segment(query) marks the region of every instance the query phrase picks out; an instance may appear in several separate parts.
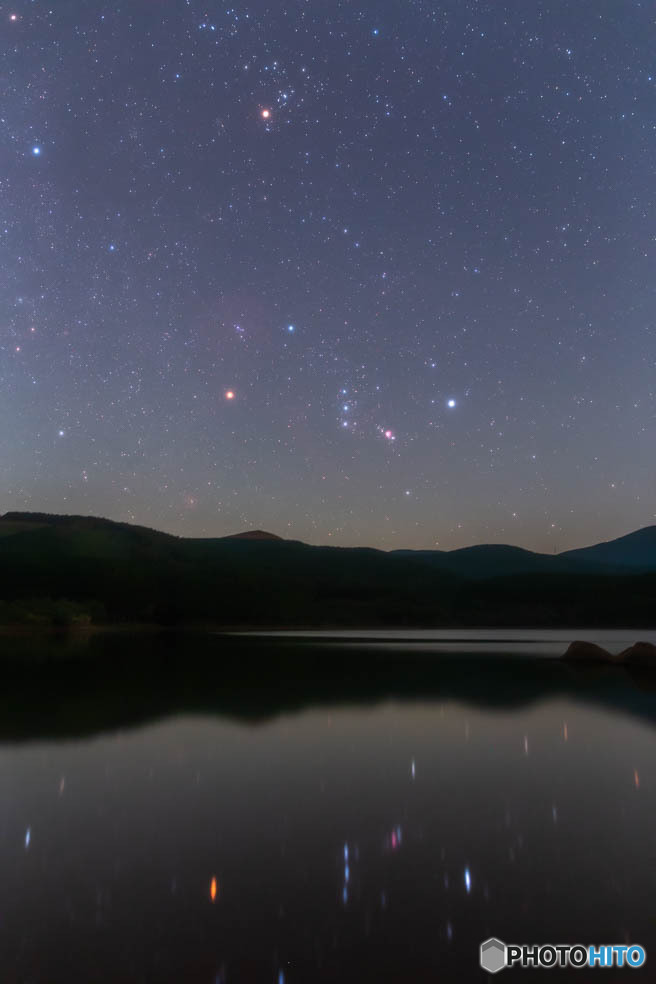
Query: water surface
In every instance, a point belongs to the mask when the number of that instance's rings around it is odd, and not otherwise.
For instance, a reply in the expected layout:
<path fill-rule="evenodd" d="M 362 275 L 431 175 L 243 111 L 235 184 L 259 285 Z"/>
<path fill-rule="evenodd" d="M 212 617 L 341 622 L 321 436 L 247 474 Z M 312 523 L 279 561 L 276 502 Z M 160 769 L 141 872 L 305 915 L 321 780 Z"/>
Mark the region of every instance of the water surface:
<path fill-rule="evenodd" d="M 397 639 L 326 646 L 302 639 L 114 635 L 45 645 L 6 642 L 0 721 L 0 946 L 3 982 L 292 982 L 481 980 L 477 945 L 490 934 L 517 942 L 638 942 L 656 955 L 655 832 L 656 680 L 615 667 L 574 669 L 556 661 L 482 656 L 480 637 L 473 652 L 429 654 Z M 537 647 L 554 641 L 531 636 Z"/>

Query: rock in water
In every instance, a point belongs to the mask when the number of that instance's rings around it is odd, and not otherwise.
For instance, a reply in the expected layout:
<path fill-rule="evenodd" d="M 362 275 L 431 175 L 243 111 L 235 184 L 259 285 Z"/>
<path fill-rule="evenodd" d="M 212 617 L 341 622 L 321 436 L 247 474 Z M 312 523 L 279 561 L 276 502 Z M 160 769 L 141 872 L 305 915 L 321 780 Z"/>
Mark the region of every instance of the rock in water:
<path fill-rule="evenodd" d="M 585 641 L 578 640 L 571 643 L 562 659 L 571 660 L 576 660 L 600 662 L 613 662 L 616 658 L 611 653 L 596 644 Z"/>
<path fill-rule="evenodd" d="M 639 641 L 632 646 L 620 653 L 618 659 L 635 664 L 651 666 L 656 668 L 656 646 L 649 642 Z"/>

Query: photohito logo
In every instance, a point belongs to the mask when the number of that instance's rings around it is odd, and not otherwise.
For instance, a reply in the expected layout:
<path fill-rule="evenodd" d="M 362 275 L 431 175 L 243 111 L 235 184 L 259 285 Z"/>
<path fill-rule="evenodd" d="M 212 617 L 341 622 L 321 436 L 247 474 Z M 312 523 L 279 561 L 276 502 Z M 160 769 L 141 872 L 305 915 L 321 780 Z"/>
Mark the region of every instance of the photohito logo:
<path fill-rule="evenodd" d="M 505 967 L 519 966 L 524 968 L 581 967 L 624 967 L 637 968 L 643 966 L 646 960 L 646 952 L 643 946 L 611 944 L 595 946 L 591 945 L 547 944 L 543 945 L 507 944 L 495 938 L 489 938 L 480 945 L 480 967 L 493 975 Z"/>

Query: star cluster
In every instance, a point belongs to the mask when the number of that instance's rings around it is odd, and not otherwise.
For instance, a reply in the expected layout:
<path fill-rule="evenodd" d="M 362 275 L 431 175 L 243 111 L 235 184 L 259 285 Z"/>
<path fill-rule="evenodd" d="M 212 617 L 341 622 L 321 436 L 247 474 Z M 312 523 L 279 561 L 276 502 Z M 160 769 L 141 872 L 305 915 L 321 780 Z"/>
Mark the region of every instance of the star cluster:
<path fill-rule="evenodd" d="M 22 2 L 0 8 L 2 55 L 0 262 L 0 505 L 5 508 L 94 513 L 190 535 L 222 535 L 250 525 L 313 542 L 447 548 L 478 541 L 509 541 L 536 549 L 565 549 L 654 522 L 656 407 L 654 164 L 656 157 L 655 21 L 649 4 L 543 3 L 408 0 L 404 5 L 311 0 L 289 4 L 136 0 L 123 4 Z"/>

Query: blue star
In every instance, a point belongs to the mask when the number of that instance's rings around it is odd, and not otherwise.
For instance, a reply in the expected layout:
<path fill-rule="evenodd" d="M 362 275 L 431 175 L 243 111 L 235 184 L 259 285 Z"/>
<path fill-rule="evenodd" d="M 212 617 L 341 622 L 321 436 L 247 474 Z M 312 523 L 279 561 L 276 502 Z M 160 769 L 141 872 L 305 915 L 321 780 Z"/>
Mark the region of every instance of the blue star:
<path fill-rule="evenodd" d="M 40 156 L 41 154 L 41 147 L 37 145 L 34 145 L 32 149 L 32 154 L 35 156 Z"/>

